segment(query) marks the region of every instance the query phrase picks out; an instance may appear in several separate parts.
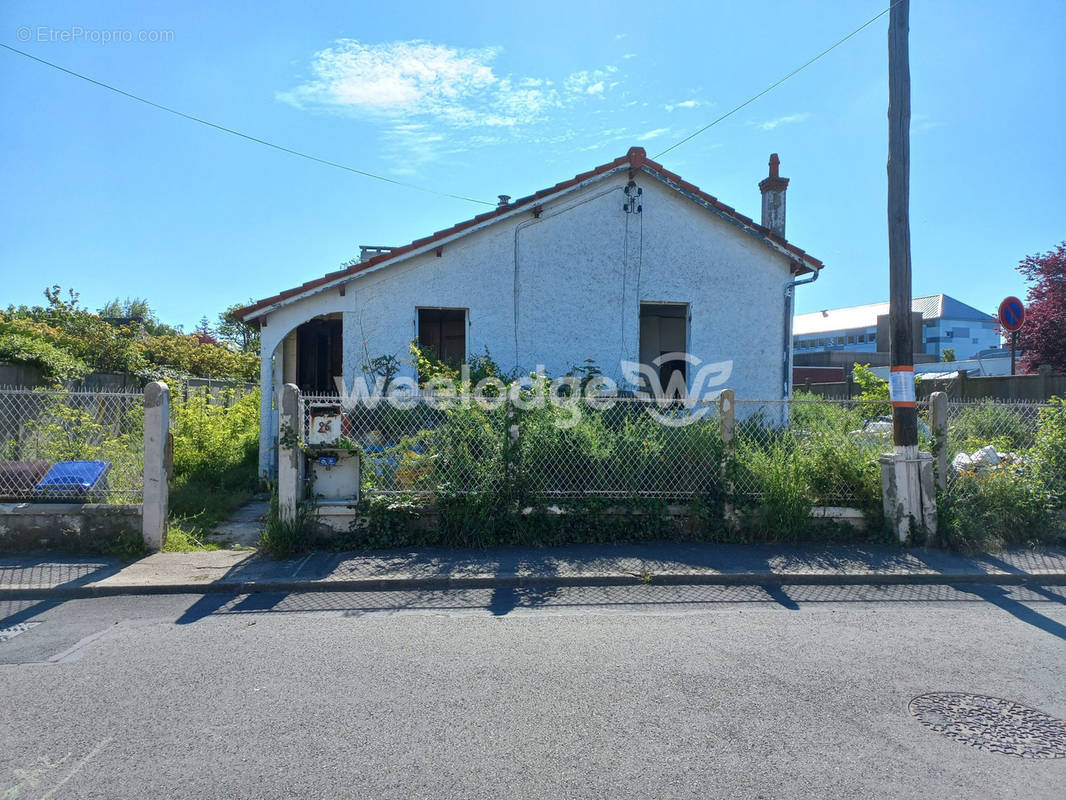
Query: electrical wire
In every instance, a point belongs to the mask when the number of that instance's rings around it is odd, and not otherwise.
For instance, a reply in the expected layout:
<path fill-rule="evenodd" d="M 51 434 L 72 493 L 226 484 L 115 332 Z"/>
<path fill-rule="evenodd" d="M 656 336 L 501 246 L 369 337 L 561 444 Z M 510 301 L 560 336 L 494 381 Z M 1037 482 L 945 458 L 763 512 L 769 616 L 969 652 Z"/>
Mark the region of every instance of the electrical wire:
<path fill-rule="evenodd" d="M 698 130 L 652 157 L 657 160 L 667 153 L 686 143 L 760 98 L 780 85 L 807 67 L 811 65 L 891 11 L 891 10 L 903 0 L 895 0 L 894 3 L 823 51 L 755 95 Z"/>
<path fill-rule="evenodd" d="M 292 149 L 209 121 L 153 101 L 56 64 L 0 42 L 1 47 L 11 52 L 120 95 L 174 115 L 279 151 L 338 169 L 395 185 L 443 197 L 494 207 L 497 203 L 436 190 L 386 177 Z"/>

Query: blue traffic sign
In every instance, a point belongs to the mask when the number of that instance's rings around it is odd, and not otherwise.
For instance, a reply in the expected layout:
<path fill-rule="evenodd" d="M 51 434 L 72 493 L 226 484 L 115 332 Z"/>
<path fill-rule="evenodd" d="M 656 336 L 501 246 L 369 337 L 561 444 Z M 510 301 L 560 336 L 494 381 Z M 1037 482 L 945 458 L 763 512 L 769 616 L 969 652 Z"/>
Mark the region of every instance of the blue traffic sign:
<path fill-rule="evenodd" d="M 1011 296 L 1004 299 L 999 306 L 999 320 L 1004 329 L 1011 332 L 1016 331 L 1022 327 L 1025 319 L 1025 309 L 1021 300 L 1016 297 Z"/>

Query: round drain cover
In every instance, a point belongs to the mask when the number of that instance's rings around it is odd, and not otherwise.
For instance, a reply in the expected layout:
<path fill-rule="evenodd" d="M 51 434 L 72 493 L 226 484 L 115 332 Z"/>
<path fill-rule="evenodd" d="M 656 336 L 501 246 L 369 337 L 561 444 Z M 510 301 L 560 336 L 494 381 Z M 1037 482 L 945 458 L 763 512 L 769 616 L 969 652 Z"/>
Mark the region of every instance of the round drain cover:
<path fill-rule="evenodd" d="M 909 711 L 924 725 L 955 740 L 987 751 L 1026 758 L 1066 758 L 1066 721 L 1055 718 L 1031 708 L 1002 698 L 955 692 L 938 692 L 920 695 L 910 702 Z"/>

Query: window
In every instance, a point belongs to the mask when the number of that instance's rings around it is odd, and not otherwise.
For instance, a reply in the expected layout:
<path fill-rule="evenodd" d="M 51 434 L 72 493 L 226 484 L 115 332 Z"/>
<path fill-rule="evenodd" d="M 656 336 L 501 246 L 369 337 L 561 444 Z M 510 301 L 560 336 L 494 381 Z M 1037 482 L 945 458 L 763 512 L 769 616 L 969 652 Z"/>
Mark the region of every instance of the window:
<path fill-rule="evenodd" d="M 848 343 L 851 344 L 855 344 L 856 342 L 856 336 L 854 335 L 849 335 L 848 338 Z"/>
<path fill-rule="evenodd" d="M 467 309 L 419 308 L 418 313 L 418 345 L 429 355 L 453 367 L 459 367 L 466 360 L 466 325 Z"/>
<path fill-rule="evenodd" d="M 820 347 L 824 347 L 825 345 L 825 339 L 818 339 L 817 342 L 817 346 Z"/>

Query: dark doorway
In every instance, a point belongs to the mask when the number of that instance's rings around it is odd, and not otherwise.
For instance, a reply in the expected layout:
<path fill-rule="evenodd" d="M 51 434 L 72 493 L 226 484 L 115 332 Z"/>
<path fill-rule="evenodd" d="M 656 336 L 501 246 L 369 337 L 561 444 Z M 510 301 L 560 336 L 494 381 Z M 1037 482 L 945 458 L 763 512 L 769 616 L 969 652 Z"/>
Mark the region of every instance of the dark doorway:
<path fill-rule="evenodd" d="M 343 328 L 341 319 L 314 319 L 298 327 L 297 332 L 297 384 L 302 392 L 310 394 L 336 394 L 338 390 L 334 378 L 342 376 L 343 364 Z"/>
<path fill-rule="evenodd" d="M 682 399 L 686 396 L 687 378 L 687 362 L 681 358 L 675 357 L 668 358 L 655 365 L 656 360 L 672 354 L 686 354 L 687 347 L 688 308 L 687 304 L 642 302 L 640 306 L 639 334 L 640 362 L 650 366 L 659 376 L 658 394 L 667 399 Z"/>

